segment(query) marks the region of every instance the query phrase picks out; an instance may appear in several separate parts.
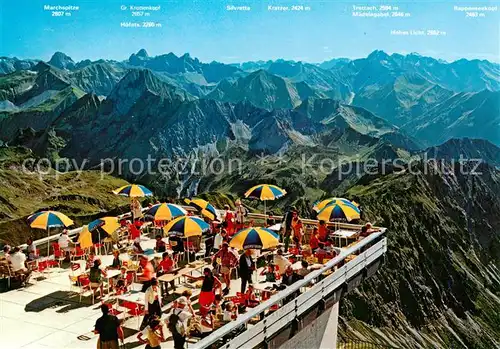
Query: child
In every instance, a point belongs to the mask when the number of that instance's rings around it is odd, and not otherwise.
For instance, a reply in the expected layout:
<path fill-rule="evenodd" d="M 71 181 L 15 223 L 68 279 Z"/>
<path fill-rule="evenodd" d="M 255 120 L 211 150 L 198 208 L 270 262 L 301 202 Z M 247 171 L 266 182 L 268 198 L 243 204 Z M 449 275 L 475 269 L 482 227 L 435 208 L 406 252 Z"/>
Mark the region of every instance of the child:
<path fill-rule="evenodd" d="M 157 317 L 153 317 L 150 321 L 148 325 L 143 331 L 139 333 L 137 337 L 140 343 L 146 344 L 146 349 L 161 349 L 160 343 L 166 340 L 163 333 L 163 327 L 161 321 Z M 143 336 L 146 336 L 146 340 L 143 339 Z"/>
<path fill-rule="evenodd" d="M 226 305 L 224 312 L 223 319 L 223 320 L 228 322 L 236 319 L 238 315 L 238 310 L 236 306 L 235 306 L 233 302 L 228 302 Z"/>
<path fill-rule="evenodd" d="M 95 253 L 94 252 L 90 252 L 88 256 L 88 258 L 86 264 L 86 269 L 90 269 L 94 264 L 94 260 L 96 259 Z"/>

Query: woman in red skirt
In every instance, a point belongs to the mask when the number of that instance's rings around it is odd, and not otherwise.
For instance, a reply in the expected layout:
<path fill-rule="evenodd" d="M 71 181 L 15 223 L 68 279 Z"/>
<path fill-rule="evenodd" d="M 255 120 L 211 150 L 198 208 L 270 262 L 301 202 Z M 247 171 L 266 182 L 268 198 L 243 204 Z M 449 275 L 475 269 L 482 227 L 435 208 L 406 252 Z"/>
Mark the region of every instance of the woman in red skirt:
<path fill-rule="evenodd" d="M 231 236 L 235 233 L 234 230 L 234 215 L 233 211 L 230 210 L 230 206 L 226 204 L 224 207 L 225 209 L 225 213 L 224 220 L 226 223 L 226 229 L 227 233 Z"/>
<path fill-rule="evenodd" d="M 203 280 L 201 290 L 198 301 L 200 305 L 200 313 L 202 316 L 208 314 L 211 307 L 215 300 L 215 293 L 218 288 L 221 298 L 222 296 L 222 285 L 219 279 L 214 276 L 210 268 L 204 268 L 204 275 L 200 277 L 194 277 L 189 275 L 185 275 L 188 277 L 195 280 Z"/>

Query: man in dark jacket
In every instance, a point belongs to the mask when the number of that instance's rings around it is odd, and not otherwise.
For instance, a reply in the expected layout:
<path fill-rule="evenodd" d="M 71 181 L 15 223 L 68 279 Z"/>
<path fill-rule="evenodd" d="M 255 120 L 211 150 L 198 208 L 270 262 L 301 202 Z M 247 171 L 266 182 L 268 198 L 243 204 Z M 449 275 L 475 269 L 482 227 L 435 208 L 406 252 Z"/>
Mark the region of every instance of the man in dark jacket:
<path fill-rule="evenodd" d="M 247 284 L 252 284 L 252 274 L 255 269 L 255 264 L 251 256 L 251 250 L 247 249 L 240 257 L 239 262 L 239 275 L 241 279 L 241 293 L 245 293 Z"/>
<path fill-rule="evenodd" d="M 283 241 L 285 245 L 284 248 L 285 248 L 285 252 L 288 252 L 288 249 L 292 233 L 292 223 L 293 213 L 298 211 L 297 210 L 294 206 L 291 206 L 287 212 L 286 212 L 282 222 L 283 228 Z"/>
<path fill-rule="evenodd" d="M 120 320 L 115 316 L 109 314 L 109 309 L 107 305 L 101 304 L 101 309 L 103 316 L 98 319 L 95 324 L 95 328 L 94 333 L 99 334 L 99 341 L 101 349 L 118 349 L 118 341 L 119 339 L 123 340 L 123 333 L 121 327 Z"/>

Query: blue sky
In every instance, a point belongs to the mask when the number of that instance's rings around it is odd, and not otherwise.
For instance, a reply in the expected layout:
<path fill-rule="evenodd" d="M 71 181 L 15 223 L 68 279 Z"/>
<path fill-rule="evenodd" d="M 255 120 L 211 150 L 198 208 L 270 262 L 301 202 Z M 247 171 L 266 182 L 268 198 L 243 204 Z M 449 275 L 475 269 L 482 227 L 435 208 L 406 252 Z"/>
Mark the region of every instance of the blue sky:
<path fill-rule="evenodd" d="M 279 58 L 318 62 L 337 57 L 357 58 L 366 56 L 375 49 L 381 49 L 389 53 L 407 53 L 414 52 L 451 61 L 461 58 L 476 58 L 499 61 L 500 51 L 500 12 L 488 12 L 484 18 L 465 18 L 465 13 L 453 11 L 453 6 L 461 1 L 444 1 L 436 2 L 425 0 L 411 2 L 387 1 L 382 3 L 400 6 L 400 10 L 412 13 L 410 18 L 352 18 L 352 4 L 360 5 L 369 4 L 370 1 L 324 1 L 246 0 L 241 1 L 227 0 L 160 0 L 155 2 L 122 0 L 81 0 L 53 2 L 38 0 L 0 0 L 1 29 L 0 55 L 22 58 L 37 58 L 48 60 L 55 51 L 62 51 L 77 61 L 84 59 L 126 59 L 132 53 L 144 47 L 151 56 L 171 52 L 180 55 L 187 52 L 203 61 L 239 62 L 243 61 L 275 59 Z M 162 28 L 120 28 L 120 22 L 143 20 L 131 17 L 129 12 L 120 10 L 120 6 L 129 4 L 138 5 L 161 5 L 161 11 L 153 12 L 147 20 L 161 23 Z M 447 35 L 438 37 L 416 36 L 390 36 L 390 30 L 435 29 L 446 31 Z M 72 13 L 72 17 L 52 17 L 51 12 L 43 10 L 43 4 L 58 5 L 70 4 L 80 6 L 80 10 Z M 267 12 L 267 4 L 293 4 L 308 4 L 312 10 L 307 12 Z M 224 7 L 229 4 L 238 5 L 249 4 L 252 8 L 251 12 L 228 12 Z M 493 2 L 468 1 L 464 4 L 500 5 Z M 370 2 L 381 5 L 380 0 Z"/>

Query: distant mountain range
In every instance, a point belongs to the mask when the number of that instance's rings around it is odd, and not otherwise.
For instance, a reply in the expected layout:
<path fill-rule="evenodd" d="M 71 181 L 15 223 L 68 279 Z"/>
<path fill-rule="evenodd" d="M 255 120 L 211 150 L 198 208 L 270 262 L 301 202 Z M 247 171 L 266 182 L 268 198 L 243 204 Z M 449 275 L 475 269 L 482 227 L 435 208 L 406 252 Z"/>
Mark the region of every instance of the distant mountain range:
<path fill-rule="evenodd" d="M 2 57 L 0 63 L 0 111 L 2 115 L 0 139 L 8 142 L 17 129 L 30 126 L 36 130 L 47 126 L 67 108 L 85 94 L 94 94 L 101 99 L 112 98 L 117 103 L 115 89 L 120 81 L 131 72 L 148 69 L 151 76 L 174 89 L 182 90 L 186 98 L 191 101 L 199 98 L 234 103 L 246 102 L 270 112 L 281 108 L 292 111 L 308 99 L 330 99 L 340 102 L 343 106 L 362 107 L 369 112 L 370 117 L 379 117 L 398 127 L 398 133 L 412 139 L 412 145 L 432 146 L 457 137 L 481 137 L 500 145 L 500 134 L 495 131 L 499 116 L 497 98 L 500 87 L 500 69 L 498 64 L 476 60 L 461 60 L 449 63 L 416 54 L 402 55 L 375 51 L 366 58 L 353 60 L 337 59 L 319 64 L 281 60 L 262 62 L 248 62 L 239 64 L 203 63 L 187 54 L 179 57 L 171 53 L 151 58 L 143 48 L 125 61 L 100 60 L 75 62 L 63 53 L 57 51 L 48 62 Z M 29 120 L 36 113 L 38 121 Z M 135 85 L 129 84 L 126 89 L 133 89 Z M 221 136 L 214 133 L 211 138 Z M 122 83 L 119 90 L 125 90 Z"/>

